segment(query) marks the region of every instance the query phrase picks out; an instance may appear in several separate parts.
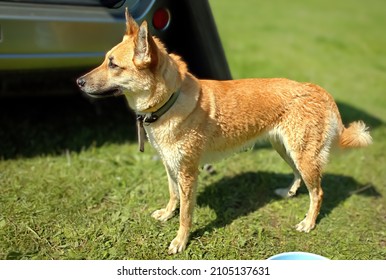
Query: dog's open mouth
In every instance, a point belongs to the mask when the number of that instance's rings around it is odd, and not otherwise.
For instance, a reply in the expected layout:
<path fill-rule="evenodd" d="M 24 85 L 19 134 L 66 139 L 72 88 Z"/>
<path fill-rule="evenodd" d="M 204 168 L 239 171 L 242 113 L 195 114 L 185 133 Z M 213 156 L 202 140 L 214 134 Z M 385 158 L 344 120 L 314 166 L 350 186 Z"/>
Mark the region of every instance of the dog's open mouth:
<path fill-rule="evenodd" d="M 119 96 L 123 94 L 122 90 L 119 88 L 115 88 L 105 91 L 101 91 L 89 93 L 86 94 L 89 96 L 95 98 L 102 98 L 114 96 Z"/>

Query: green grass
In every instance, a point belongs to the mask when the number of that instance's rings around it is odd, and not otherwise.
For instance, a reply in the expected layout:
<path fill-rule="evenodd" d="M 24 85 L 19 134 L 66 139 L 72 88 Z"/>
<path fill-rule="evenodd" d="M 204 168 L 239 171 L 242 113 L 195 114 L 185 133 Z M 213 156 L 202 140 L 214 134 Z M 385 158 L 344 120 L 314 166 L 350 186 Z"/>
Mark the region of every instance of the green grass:
<path fill-rule="evenodd" d="M 367 149 L 336 153 L 327 167 L 323 181 L 325 198 L 316 229 L 308 234 L 295 232 L 293 226 L 303 218 L 308 207 L 309 199 L 304 186 L 297 197 L 287 200 L 280 199 L 273 194 L 274 188 L 287 186 L 292 180 L 290 169 L 271 148 L 263 145 L 215 164 L 217 175 L 201 174 L 191 240 L 186 251 L 176 256 L 167 256 L 167 248 L 178 227 L 177 217 L 164 224 L 150 218 L 152 211 L 164 206 L 168 199 L 167 180 L 162 164 L 154 158 L 156 152 L 147 144 L 145 154 L 138 153 L 133 119 L 120 98 L 101 102 L 101 114 L 83 99 L 76 97 L 50 99 L 0 100 L 0 259 L 264 259 L 274 254 L 287 251 L 306 251 L 320 254 L 332 259 L 386 259 L 386 141 L 386 99 L 384 92 L 386 85 L 386 37 L 384 33 L 386 4 L 383 0 L 355 1 L 316 1 L 294 0 L 257 1 L 251 0 L 236 1 L 210 0 L 229 63 L 234 78 L 251 77 L 284 77 L 321 84 L 335 96 L 345 122 L 361 118 L 371 126 L 374 144 Z"/>

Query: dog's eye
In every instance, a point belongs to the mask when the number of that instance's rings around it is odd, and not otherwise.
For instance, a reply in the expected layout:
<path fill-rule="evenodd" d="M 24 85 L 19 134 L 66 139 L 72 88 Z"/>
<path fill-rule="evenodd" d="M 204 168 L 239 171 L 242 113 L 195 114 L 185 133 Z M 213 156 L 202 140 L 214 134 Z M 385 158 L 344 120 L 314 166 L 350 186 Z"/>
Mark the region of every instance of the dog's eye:
<path fill-rule="evenodd" d="M 109 68 L 114 69 L 119 67 L 119 66 L 113 63 L 112 60 L 110 60 L 108 66 Z"/>
<path fill-rule="evenodd" d="M 109 56 L 108 60 L 109 60 L 108 66 L 110 69 L 114 69 L 119 68 L 119 66 L 113 62 L 114 58 L 113 56 Z"/>

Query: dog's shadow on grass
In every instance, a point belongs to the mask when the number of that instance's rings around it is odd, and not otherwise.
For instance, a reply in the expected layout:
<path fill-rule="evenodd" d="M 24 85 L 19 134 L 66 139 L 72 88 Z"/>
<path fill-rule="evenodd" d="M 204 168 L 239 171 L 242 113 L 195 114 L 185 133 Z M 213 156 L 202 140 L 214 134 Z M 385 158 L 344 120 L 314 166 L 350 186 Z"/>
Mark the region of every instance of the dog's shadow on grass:
<path fill-rule="evenodd" d="M 202 207 L 207 206 L 216 213 L 216 219 L 204 227 L 193 232 L 192 238 L 201 236 L 206 232 L 210 232 L 217 228 L 221 228 L 231 223 L 235 220 L 239 218 L 255 211 L 274 201 L 282 199 L 274 193 L 274 189 L 289 186 L 292 181 L 292 174 L 280 174 L 268 172 L 247 172 L 231 177 L 226 177 L 208 186 L 198 194 L 197 200 L 197 204 Z M 319 217 L 321 219 L 326 216 L 335 208 L 347 199 L 352 195 L 356 194 L 376 197 L 381 195 L 372 184 L 361 184 L 351 177 L 333 174 L 325 174 L 323 178 L 322 185 L 324 192 L 324 199 Z M 305 195 L 308 193 L 306 188 L 303 184 L 297 196 Z M 304 210 L 304 214 L 308 210 L 308 206 Z M 288 199 L 298 199 L 296 197 Z"/>
<path fill-rule="evenodd" d="M 350 122 L 361 120 L 365 122 L 370 128 L 372 130 L 384 124 L 382 120 L 371 115 L 366 112 L 356 108 L 348 104 L 337 101 L 337 105 L 341 115 L 343 123 L 347 126 Z"/>
<path fill-rule="evenodd" d="M 63 97 L 3 98 L 0 103 L 0 158 L 6 159 L 17 158 L 27 158 L 41 155 L 54 154 L 63 154 L 66 150 L 78 152 L 91 147 L 100 147 L 107 143 L 136 142 L 135 115 L 129 110 L 124 98 L 110 98 L 91 101 L 78 94 Z M 338 102 L 338 106 L 341 112 L 345 124 L 352 121 L 361 119 L 373 129 L 383 124 L 381 120 L 363 111 L 349 105 Z"/>

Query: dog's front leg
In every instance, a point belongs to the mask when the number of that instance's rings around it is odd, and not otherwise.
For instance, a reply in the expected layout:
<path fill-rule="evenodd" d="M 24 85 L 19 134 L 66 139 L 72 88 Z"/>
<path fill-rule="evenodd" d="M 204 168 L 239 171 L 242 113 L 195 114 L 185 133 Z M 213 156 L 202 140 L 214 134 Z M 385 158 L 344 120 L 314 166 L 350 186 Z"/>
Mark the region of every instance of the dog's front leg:
<path fill-rule="evenodd" d="M 152 213 L 152 217 L 162 222 L 164 222 L 168 220 L 173 217 L 179 203 L 179 193 L 176 172 L 173 172 L 172 168 L 168 167 L 165 163 L 166 171 L 168 176 L 169 190 L 170 198 L 168 203 L 166 207 L 155 211 Z"/>
<path fill-rule="evenodd" d="M 178 183 L 180 198 L 180 224 L 178 232 L 176 237 L 174 238 L 169 247 L 169 254 L 175 254 L 181 252 L 185 249 L 187 244 L 192 223 L 193 212 L 195 204 L 196 188 L 197 184 L 198 170 L 197 166 L 190 166 L 181 168 L 178 173 Z"/>

